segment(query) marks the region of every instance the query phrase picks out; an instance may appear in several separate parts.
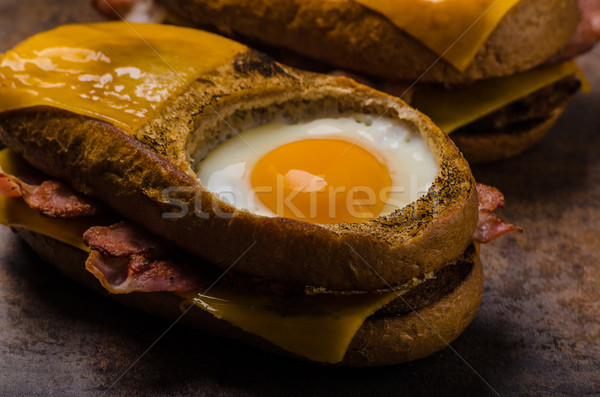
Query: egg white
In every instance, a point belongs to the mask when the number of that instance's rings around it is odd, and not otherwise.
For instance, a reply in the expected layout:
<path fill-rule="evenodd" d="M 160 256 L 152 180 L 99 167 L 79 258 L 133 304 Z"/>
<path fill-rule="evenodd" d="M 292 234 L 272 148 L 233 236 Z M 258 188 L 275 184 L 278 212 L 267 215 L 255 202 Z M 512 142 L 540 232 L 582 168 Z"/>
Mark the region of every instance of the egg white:
<path fill-rule="evenodd" d="M 277 216 L 258 199 L 249 180 L 253 167 L 260 158 L 272 150 L 290 142 L 306 139 L 328 138 L 345 140 L 360 146 L 381 158 L 389 169 L 392 182 L 391 193 L 379 216 L 388 214 L 424 196 L 433 183 L 438 170 L 431 151 L 421 136 L 411 131 L 397 121 L 387 118 L 376 119 L 368 115 L 358 115 L 351 117 L 329 118 L 317 119 L 309 122 L 294 124 L 275 122 L 246 130 L 222 143 L 209 153 L 199 166 L 198 177 L 201 183 L 210 191 L 218 195 L 221 200 L 225 201 L 239 209 L 245 209 L 256 214 L 266 216 Z"/>

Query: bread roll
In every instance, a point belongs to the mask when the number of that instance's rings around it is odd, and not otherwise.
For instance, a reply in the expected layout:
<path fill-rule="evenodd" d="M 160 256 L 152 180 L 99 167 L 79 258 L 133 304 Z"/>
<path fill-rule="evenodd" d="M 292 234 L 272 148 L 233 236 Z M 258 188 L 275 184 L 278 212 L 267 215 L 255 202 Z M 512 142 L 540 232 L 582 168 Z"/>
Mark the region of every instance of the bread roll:
<path fill-rule="evenodd" d="M 324 1 L 320 0 L 180 0 L 170 1 L 160 0 L 162 4 L 181 19 L 203 27 L 209 27 L 234 38 L 289 49 L 300 54 L 343 69 L 390 79 L 413 81 L 419 79 L 424 82 L 463 83 L 475 80 L 508 75 L 527 70 L 543 62 L 559 50 L 568 40 L 578 24 L 580 13 L 576 0 L 522 0 L 507 13 L 464 72 L 459 71 L 420 42 L 390 22 L 386 17 L 351 0 Z"/>

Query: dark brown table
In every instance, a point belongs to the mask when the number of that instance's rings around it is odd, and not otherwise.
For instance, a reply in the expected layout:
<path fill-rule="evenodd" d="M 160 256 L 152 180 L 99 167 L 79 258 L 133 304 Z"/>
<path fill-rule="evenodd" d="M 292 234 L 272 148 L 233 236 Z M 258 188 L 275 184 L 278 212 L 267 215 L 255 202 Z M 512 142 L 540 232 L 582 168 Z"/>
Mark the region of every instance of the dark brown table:
<path fill-rule="evenodd" d="M 600 395 L 600 47 L 580 61 L 595 87 L 591 94 L 577 96 L 556 126 L 540 144 L 520 156 L 504 162 L 473 167 L 477 180 L 499 187 L 505 193 L 508 204 L 502 215 L 526 229 L 523 235 L 511 235 L 483 247 L 486 282 L 482 304 L 472 325 L 449 348 L 428 358 L 405 365 L 376 369 L 349 369 L 309 365 L 267 354 L 248 347 L 179 327 L 170 330 L 106 395 L 365 395 L 517 395 Z M 170 323 L 122 307 L 71 282 L 41 261 L 6 228 L 0 230 L 0 395 L 101 395 L 165 330 Z M 97 20 L 86 0 L 0 0 L 0 52 L 31 34 L 63 23 Z"/>

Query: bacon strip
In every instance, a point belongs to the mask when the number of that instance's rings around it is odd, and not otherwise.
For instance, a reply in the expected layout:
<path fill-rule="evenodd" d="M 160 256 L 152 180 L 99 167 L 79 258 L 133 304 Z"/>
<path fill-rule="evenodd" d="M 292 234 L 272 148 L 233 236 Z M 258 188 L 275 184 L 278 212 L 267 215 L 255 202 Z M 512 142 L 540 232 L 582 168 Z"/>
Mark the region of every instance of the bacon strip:
<path fill-rule="evenodd" d="M 178 259 L 178 255 L 161 240 L 140 227 L 126 222 L 122 222 L 106 227 L 94 226 L 85 232 L 84 241 L 90 248 L 90 253 L 85 263 L 86 269 L 97 277 L 105 289 L 112 293 L 123 294 L 137 291 L 142 292 L 185 292 L 199 289 L 207 283 L 201 279 L 199 272 L 191 270 L 184 260 Z M 102 210 L 101 206 L 88 198 L 73 192 L 67 185 L 54 180 L 46 180 L 37 185 L 27 183 L 20 179 L 4 173 L 0 170 L 0 194 L 10 197 L 22 197 L 30 207 L 50 216 L 57 217 L 72 217 L 96 214 Z M 522 229 L 504 221 L 492 212 L 497 208 L 503 207 L 505 203 L 502 193 L 493 187 L 477 183 L 479 202 L 479 221 L 473 239 L 482 243 L 486 243 L 504 234 L 517 231 L 522 233 Z M 39 176 L 32 176 L 28 181 L 41 181 Z"/>
<path fill-rule="evenodd" d="M 123 19 L 132 22 L 157 23 L 164 19 L 165 10 L 153 0 L 92 0 L 92 6 L 101 14 L 106 18 L 116 20 Z"/>
<path fill-rule="evenodd" d="M 138 226 L 125 222 L 121 222 L 107 227 L 91 227 L 84 235 L 84 242 L 92 249 L 85 265 L 87 270 L 96 276 L 106 290 L 116 294 L 125 294 L 133 292 L 185 292 L 199 289 L 207 284 L 197 271 L 193 271 L 183 260 L 178 260 L 175 252 L 160 239 Z M 492 211 L 504 205 L 504 198 L 500 191 L 487 185 L 477 184 L 477 189 L 479 196 L 479 221 L 474 239 L 482 243 L 486 243 L 504 234 L 523 230 L 504 221 Z"/>
<path fill-rule="evenodd" d="M 109 292 L 116 294 L 125 294 L 133 292 L 184 292 L 198 290 L 204 285 L 198 271 L 193 271 L 182 261 L 173 260 L 174 255 L 163 242 L 140 227 L 126 222 L 122 222 L 106 227 L 93 227 L 84 233 L 84 240 L 91 250 L 90 254 L 85 264 L 87 270 L 93 274 Z"/>
<path fill-rule="evenodd" d="M 600 0 L 579 0 L 579 6 L 581 10 L 581 20 L 575 31 L 567 43 L 554 55 L 546 63 L 557 63 L 571 59 L 587 51 L 597 42 L 600 37 Z"/>
<path fill-rule="evenodd" d="M 9 197 L 18 197 L 22 196 L 22 192 L 21 188 L 19 184 L 15 183 L 15 178 L 11 176 L 7 175 L 3 173 L 0 173 L 0 194 Z"/>
<path fill-rule="evenodd" d="M 64 218 L 69 217 L 89 216 L 104 212 L 103 206 L 81 194 L 76 193 L 66 185 L 61 182 L 54 180 L 45 180 L 38 185 L 26 183 L 23 179 L 4 173 L 0 170 L 0 194 L 10 197 L 18 197 L 22 196 L 25 202 L 32 208 L 48 216 Z"/>
<path fill-rule="evenodd" d="M 506 222 L 493 212 L 495 209 L 504 207 L 505 203 L 503 194 L 497 189 L 493 187 L 479 183 L 477 183 L 477 190 L 479 198 L 479 221 L 473 238 L 480 243 L 487 243 L 505 234 L 513 232 L 522 232 L 522 228 L 518 227 Z"/>

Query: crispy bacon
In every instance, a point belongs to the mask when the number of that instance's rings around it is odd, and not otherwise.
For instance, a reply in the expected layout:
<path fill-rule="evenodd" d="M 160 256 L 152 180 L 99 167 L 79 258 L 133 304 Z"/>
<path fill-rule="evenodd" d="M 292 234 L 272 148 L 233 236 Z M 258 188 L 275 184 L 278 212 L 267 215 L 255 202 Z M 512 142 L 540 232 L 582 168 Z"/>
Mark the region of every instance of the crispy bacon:
<path fill-rule="evenodd" d="M 158 238 L 141 228 L 125 222 L 120 222 L 107 227 L 93 227 L 86 231 L 84 238 L 85 242 L 90 248 L 98 251 L 103 255 L 115 257 L 120 257 L 150 254 L 156 257 L 163 256 L 165 251 L 164 244 Z"/>
<path fill-rule="evenodd" d="M 45 180 L 38 184 L 32 184 L 25 182 L 24 178 L 19 178 L 3 173 L 0 169 L 0 193 L 8 197 L 17 197 L 22 196 L 25 202 L 32 208 L 39 211 L 45 215 L 52 217 L 74 217 L 95 215 L 103 212 L 103 206 L 95 201 L 75 192 L 66 185 L 61 182 L 54 180 Z M 29 180 L 36 180 L 40 179 L 38 176 Z"/>
<path fill-rule="evenodd" d="M 597 42 L 600 37 L 600 0 L 579 0 L 579 6 L 581 10 L 581 20 L 575 31 L 568 42 L 554 55 L 546 62 L 550 63 L 558 63 L 570 59 L 587 51 Z"/>
<path fill-rule="evenodd" d="M 18 197 L 22 196 L 21 186 L 15 182 L 14 177 L 7 175 L 3 173 L 0 173 L 0 194 L 1 194 L 7 197 Z"/>
<path fill-rule="evenodd" d="M 84 233 L 84 240 L 91 250 L 85 265 L 87 270 L 97 277 L 105 289 L 112 293 L 123 294 L 134 292 L 184 292 L 197 290 L 206 285 L 199 272 L 192 270 L 186 261 L 162 240 L 136 225 L 126 222 L 122 222 L 106 227 L 94 226 Z M 33 183 L 42 180 L 41 176 L 35 175 L 27 178 L 17 178 L 0 171 L 0 194 L 10 197 L 23 197 L 30 207 L 50 216 L 57 217 L 72 217 L 96 214 L 102 209 L 98 204 L 84 196 L 75 193 L 63 183 L 53 180 L 45 180 L 38 185 L 24 182 L 23 179 Z M 486 243 L 504 234 L 523 230 L 504 221 L 493 212 L 497 208 L 503 207 L 505 203 L 502 193 L 495 188 L 481 184 L 476 184 L 479 198 L 479 220 L 474 239 L 479 242 Z"/>
<path fill-rule="evenodd" d="M 475 240 L 481 243 L 487 243 L 507 233 L 516 232 L 522 232 L 522 229 L 506 222 L 493 212 L 495 209 L 504 207 L 505 203 L 503 194 L 497 189 L 493 187 L 479 183 L 477 183 L 477 190 L 479 198 L 479 221 L 474 236 Z"/>
<path fill-rule="evenodd" d="M 84 235 L 84 240 L 91 250 L 85 265 L 87 270 L 91 272 L 110 293 L 125 294 L 133 292 L 184 292 L 197 290 L 206 285 L 199 272 L 193 270 L 161 239 L 151 234 L 139 226 L 126 222 L 122 222 L 106 227 L 91 227 Z M 482 243 L 486 243 L 504 234 L 522 230 L 504 221 L 492 211 L 504 205 L 504 197 L 497 189 L 483 184 L 476 184 L 479 197 L 479 221 L 474 239 Z"/>
<path fill-rule="evenodd" d="M 132 22 L 154 23 L 159 22 L 164 18 L 165 10 L 153 0 L 92 0 L 92 6 L 106 18 L 115 20 L 122 19 Z"/>
<path fill-rule="evenodd" d="M 85 264 L 87 270 L 97 277 L 105 289 L 114 294 L 125 294 L 133 292 L 184 292 L 196 290 L 206 284 L 202 282 L 199 272 L 191 270 L 182 260 L 172 259 L 176 257 L 162 241 L 140 227 L 126 222 L 121 222 L 107 227 L 91 227 L 84 235 L 84 240 L 91 250 L 90 254 Z"/>
<path fill-rule="evenodd" d="M 109 19 L 120 19 L 120 16 L 126 15 L 130 10 L 139 0 L 92 0 L 92 4 L 94 8 L 98 11 L 105 17 Z"/>

